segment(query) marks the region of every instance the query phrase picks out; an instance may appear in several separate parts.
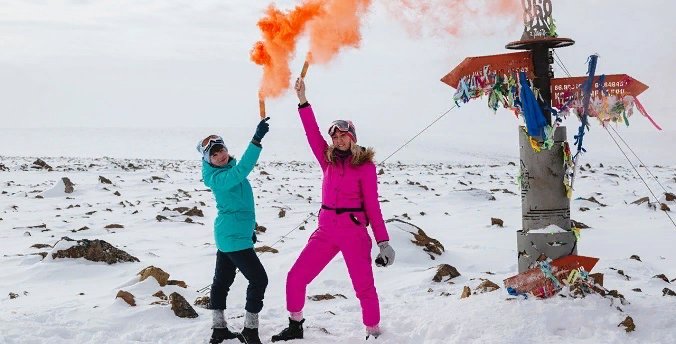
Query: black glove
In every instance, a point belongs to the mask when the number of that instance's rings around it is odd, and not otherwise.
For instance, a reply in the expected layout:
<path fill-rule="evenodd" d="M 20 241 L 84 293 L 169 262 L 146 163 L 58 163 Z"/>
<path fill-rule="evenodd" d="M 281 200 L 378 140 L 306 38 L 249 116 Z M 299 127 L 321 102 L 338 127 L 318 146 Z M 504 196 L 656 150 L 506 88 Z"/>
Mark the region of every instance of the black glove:
<path fill-rule="evenodd" d="M 254 246 L 257 242 L 257 236 L 255 232 L 255 230 L 252 237 L 252 239 Z"/>
<path fill-rule="evenodd" d="M 269 117 L 264 119 L 258 124 L 253 140 L 258 142 L 260 143 L 269 130 L 269 124 L 266 122 L 270 119 Z"/>

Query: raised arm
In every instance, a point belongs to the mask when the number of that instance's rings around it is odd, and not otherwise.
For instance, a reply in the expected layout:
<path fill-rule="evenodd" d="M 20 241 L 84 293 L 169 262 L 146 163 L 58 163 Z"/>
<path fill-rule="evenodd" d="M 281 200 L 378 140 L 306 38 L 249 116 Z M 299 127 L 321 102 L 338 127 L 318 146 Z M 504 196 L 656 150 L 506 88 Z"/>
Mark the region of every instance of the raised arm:
<path fill-rule="evenodd" d="M 361 184 L 363 198 L 365 211 L 375 238 L 378 243 L 389 240 L 389 236 L 385 224 L 378 199 L 378 190 L 376 168 L 375 164 L 369 163 L 363 167 L 366 167 L 366 172 L 362 179 Z"/>
<path fill-rule="evenodd" d="M 270 118 L 264 118 L 258 125 L 255 133 L 251 142 L 245 151 L 240 160 L 232 169 L 218 169 L 205 179 L 205 185 L 215 189 L 230 189 L 244 181 L 255 166 L 259 158 L 262 149 L 261 142 L 263 138 L 269 130 L 269 125 L 267 122 Z"/>
<path fill-rule="evenodd" d="M 231 189 L 246 179 L 253 169 L 257 162 L 262 149 L 261 145 L 257 145 L 252 142 L 248 147 L 235 167 L 228 170 L 224 169 L 218 169 L 208 177 L 208 180 L 205 180 L 205 185 L 214 189 Z"/>
<path fill-rule="evenodd" d="M 303 79 L 299 78 L 296 82 L 295 87 L 299 100 L 299 114 L 310 146 L 316 158 L 320 164 L 322 170 L 326 170 L 327 164 L 325 153 L 328 145 L 322 136 L 313 111 L 305 96 L 305 85 Z"/>

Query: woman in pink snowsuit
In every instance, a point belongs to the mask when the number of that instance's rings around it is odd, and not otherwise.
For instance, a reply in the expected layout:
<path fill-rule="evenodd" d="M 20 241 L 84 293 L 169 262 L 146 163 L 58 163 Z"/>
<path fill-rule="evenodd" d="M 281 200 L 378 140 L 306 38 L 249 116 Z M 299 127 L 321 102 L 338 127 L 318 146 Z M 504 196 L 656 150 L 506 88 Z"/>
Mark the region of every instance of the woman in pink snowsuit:
<path fill-rule="evenodd" d="M 302 311 L 306 298 L 306 287 L 340 251 L 343 256 L 354 288 L 362 309 L 363 322 L 366 327 L 367 335 L 377 337 L 380 333 L 379 325 L 380 317 L 379 303 L 374 281 L 371 259 L 372 241 L 366 228 L 370 224 L 376 241 L 381 250 L 376 262 L 385 266 L 391 265 L 394 261 L 394 251 L 388 243 L 389 239 L 378 200 L 376 167 L 372 160 L 374 152 L 356 145 L 356 129 L 350 121 L 335 121 L 328 130 L 334 144 L 330 145 L 323 139 L 311 107 L 305 97 L 305 86 L 302 79 L 298 79 L 295 87 L 300 101 L 299 112 L 310 146 L 323 171 L 322 196 L 322 206 L 319 217 L 319 227 L 311 236 L 306 246 L 289 272 L 287 278 L 286 287 L 287 309 L 290 313 L 290 326 L 277 335 L 273 336 L 272 341 L 286 340 L 303 338 L 303 318 Z"/>

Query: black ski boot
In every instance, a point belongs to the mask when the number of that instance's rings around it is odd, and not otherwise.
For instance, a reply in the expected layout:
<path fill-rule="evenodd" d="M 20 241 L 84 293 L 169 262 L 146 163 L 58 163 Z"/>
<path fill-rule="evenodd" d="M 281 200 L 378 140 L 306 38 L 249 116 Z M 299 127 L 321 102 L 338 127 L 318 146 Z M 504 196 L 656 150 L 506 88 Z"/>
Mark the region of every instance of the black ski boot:
<path fill-rule="evenodd" d="M 219 344 L 223 342 L 224 340 L 228 340 L 237 338 L 237 334 L 232 332 L 227 328 L 214 328 L 213 331 L 209 344 Z"/>
<path fill-rule="evenodd" d="M 259 337 L 258 329 L 248 328 L 245 327 L 242 331 L 241 333 L 237 334 L 237 337 L 241 343 L 248 344 L 262 344 L 262 343 Z"/>
<path fill-rule="evenodd" d="M 300 321 L 296 321 L 290 318 L 289 319 L 289 326 L 280 332 L 279 334 L 272 337 L 272 342 L 281 341 L 286 341 L 296 339 L 303 339 L 303 328 L 302 324 L 304 323 L 305 319 Z"/>
<path fill-rule="evenodd" d="M 371 339 L 369 338 L 377 339 L 381 334 L 380 332 L 377 332 L 373 333 L 367 333 L 366 340 Z"/>

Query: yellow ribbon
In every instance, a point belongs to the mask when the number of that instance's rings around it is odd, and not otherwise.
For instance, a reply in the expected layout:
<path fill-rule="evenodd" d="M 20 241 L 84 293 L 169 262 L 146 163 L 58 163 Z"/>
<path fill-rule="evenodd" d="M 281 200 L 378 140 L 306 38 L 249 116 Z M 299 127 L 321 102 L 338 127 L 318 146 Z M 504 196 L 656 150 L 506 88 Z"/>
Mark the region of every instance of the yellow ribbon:
<path fill-rule="evenodd" d="M 541 150 L 540 146 L 538 144 L 537 140 L 536 140 L 532 137 L 530 137 L 530 143 L 532 148 L 534 152 L 539 153 Z"/>
<path fill-rule="evenodd" d="M 579 276 L 579 272 L 576 268 L 576 270 L 571 271 L 567 280 L 567 284 L 572 284 Z"/>

